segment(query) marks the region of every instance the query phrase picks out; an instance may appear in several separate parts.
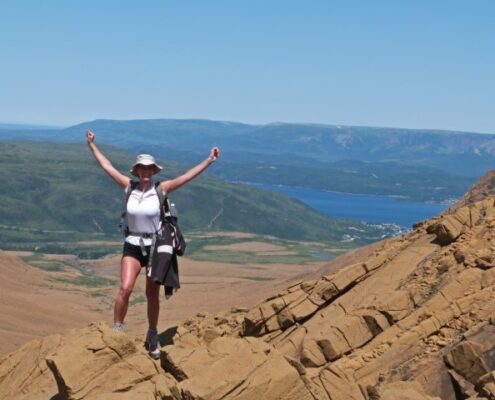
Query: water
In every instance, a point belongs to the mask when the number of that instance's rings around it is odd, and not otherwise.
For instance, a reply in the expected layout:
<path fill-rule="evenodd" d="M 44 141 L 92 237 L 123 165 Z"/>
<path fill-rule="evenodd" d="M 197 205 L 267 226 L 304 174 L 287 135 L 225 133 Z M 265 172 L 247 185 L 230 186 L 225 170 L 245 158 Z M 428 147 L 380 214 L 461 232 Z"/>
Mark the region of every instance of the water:
<path fill-rule="evenodd" d="M 273 185 L 257 184 L 256 186 L 283 194 L 301 201 L 323 214 L 339 218 L 346 218 L 371 223 L 380 223 L 395 224 L 405 228 L 410 228 L 413 223 L 433 217 L 447 208 L 449 204 L 427 203 L 421 203 L 406 201 L 394 197 L 374 195 L 359 195 L 311 189 L 296 188 Z"/>

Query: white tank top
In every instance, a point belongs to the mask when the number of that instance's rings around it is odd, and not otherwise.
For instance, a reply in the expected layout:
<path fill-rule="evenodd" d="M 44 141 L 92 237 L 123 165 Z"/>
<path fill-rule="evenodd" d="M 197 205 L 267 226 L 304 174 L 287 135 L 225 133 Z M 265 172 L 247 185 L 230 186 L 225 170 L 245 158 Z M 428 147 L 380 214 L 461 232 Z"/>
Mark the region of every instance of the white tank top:
<path fill-rule="evenodd" d="M 153 183 L 149 189 L 142 191 L 137 188 L 132 191 L 127 202 L 127 213 L 129 232 L 145 233 L 154 233 L 160 228 L 160 217 L 159 200 Z M 130 235 L 126 237 L 125 241 L 133 245 L 139 246 L 139 236 Z M 152 244 L 152 238 L 143 238 L 144 245 L 148 246 Z"/>

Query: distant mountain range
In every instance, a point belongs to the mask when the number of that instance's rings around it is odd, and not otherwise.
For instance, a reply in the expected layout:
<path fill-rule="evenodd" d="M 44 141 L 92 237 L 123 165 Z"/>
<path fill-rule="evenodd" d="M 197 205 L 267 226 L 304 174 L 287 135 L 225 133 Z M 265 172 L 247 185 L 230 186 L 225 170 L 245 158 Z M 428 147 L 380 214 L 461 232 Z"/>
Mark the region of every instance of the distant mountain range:
<path fill-rule="evenodd" d="M 70 142 L 83 142 L 85 129 L 90 129 L 96 132 L 99 143 L 105 143 L 137 153 L 150 152 L 163 159 L 189 163 L 195 163 L 207 154 L 212 145 L 216 145 L 222 148 L 222 162 L 211 171 L 226 180 L 277 184 L 356 193 L 394 195 L 420 201 L 440 201 L 461 196 L 485 171 L 493 167 L 495 160 L 495 135 L 448 131 L 342 126 L 331 125 L 278 123 L 263 125 L 251 125 L 233 122 L 194 120 L 157 119 L 120 121 L 114 120 L 97 120 L 58 130 L 24 130 L 0 129 L 0 140 L 28 140 Z"/>

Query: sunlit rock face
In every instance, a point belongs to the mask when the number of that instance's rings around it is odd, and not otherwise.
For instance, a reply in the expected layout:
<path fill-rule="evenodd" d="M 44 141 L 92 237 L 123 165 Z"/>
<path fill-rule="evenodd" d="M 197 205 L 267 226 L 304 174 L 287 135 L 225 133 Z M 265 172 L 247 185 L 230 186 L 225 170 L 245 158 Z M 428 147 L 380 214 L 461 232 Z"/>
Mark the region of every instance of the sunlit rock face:
<path fill-rule="evenodd" d="M 169 331 L 162 334 L 162 352 L 160 361 L 153 361 L 147 355 L 141 339 L 110 331 L 104 324 L 92 324 L 85 329 L 32 342 L 0 361 L 0 399 L 176 399 L 274 399 L 371 400 L 494 399 L 495 392 L 495 197 L 486 195 L 476 201 L 467 201 L 436 218 L 417 224 L 411 233 L 382 242 L 372 253 L 319 280 L 299 282 L 250 309 L 234 309 L 218 315 L 199 315 L 177 325 L 172 338 Z"/>

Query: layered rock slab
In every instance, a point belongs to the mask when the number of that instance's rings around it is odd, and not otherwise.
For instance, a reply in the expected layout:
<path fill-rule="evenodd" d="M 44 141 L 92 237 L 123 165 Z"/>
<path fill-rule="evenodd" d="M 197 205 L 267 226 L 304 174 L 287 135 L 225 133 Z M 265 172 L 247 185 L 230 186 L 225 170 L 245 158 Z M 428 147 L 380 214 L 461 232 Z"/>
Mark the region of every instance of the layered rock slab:
<path fill-rule="evenodd" d="M 46 357 L 56 350 L 60 346 L 61 340 L 61 335 L 52 335 L 41 339 L 37 339 L 30 342 L 23 346 L 17 351 L 8 355 L 0 361 L 0 399 L 5 400 L 15 399 L 26 400 L 50 399 L 58 393 L 58 389 L 51 373 L 46 363 Z"/>
<path fill-rule="evenodd" d="M 493 271 L 494 259 L 494 216 L 493 197 L 458 209 L 455 213 L 418 225 L 412 233 L 402 238 L 389 241 L 371 257 L 315 282 L 304 282 L 268 300 L 248 312 L 240 335 L 255 335 L 273 344 L 284 354 L 298 359 L 307 369 L 337 367 L 346 374 L 343 385 L 356 386 L 360 388 L 377 385 L 379 377 L 385 373 L 385 380 L 397 368 L 412 371 L 413 378 L 421 379 L 431 394 L 453 396 L 454 390 L 446 379 L 449 367 L 443 364 L 438 372 L 443 378 L 441 392 L 431 386 L 415 365 L 420 365 L 422 360 L 440 358 L 443 350 L 461 341 L 463 333 L 489 317 L 495 307 Z M 292 310 L 303 303 L 305 312 L 297 316 Z M 351 278 L 340 287 L 334 283 L 346 275 Z M 280 310 L 285 310 L 289 317 L 284 316 L 284 324 L 280 323 Z M 489 387 L 489 377 L 485 377 L 484 386 Z M 403 378 L 411 378 L 408 373 L 401 373 Z M 322 379 L 321 369 L 315 383 Z"/>
<path fill-rule="evenodd" d="M 294 398 L 312 400 L 313 397 L 296 369 L 274 348 L 261 340 L 253 338 L 220 337 L 203 346 L 193 349 L 177 345 L 168 346 L 163 349 L 162 356 L 162 365 L 164 370 L 172 374 L 180 382 L 176 385 L 183 399 L 255 399 L 259 398 L 290 399 Z"/>
<path fill-rule="evenodd" d="M 199 315 L 178 325 L 172 345 L 164 347 L 160 364 L 148 359 L 139 340 L 116 334 L 97 324 L 70 336 L 59 338 L 53 354 L 46 356 L 63 398 L 83 399 L 122 398 L 227 399 L 313 399 L 332 400 L 425 399 L 487 399 L 495 397 L 495 327 L 493 316 L 495 305 L 495 211 L 493 198 L 487 198 L 437 218 L 417 225 L 410 234 L 386 241 L 369 256 L 319 280 L 299 283 L 248 310 L 235 310 L 214 316 Z M 2 383 L 14 382 L 14 374 L 7 373 Z M 78 368 L 68 360 L 81 359 Z M 1 361 L 0 371 L 9 369 Z M 26 378 L 24 395 L 29 392 Z"/>
<path fill-rule="evenodd" d="M 136 396 L 139 391 L 143 392 L 142 398 L 148 398 L 149 393 L 157 398 L 173 398 L 169 390 L 156 382 L 159 377 L 165 378 L 157 364 L 148 356 L 140 344 L 121 332 L 115 332 L 102 323 L 90 325 L 85 329 L 63 336 L 63 343 L 57 348 L 56 352 L 46 358 L 47 364 L 51 370 L 57 383 L 60 395 L 64 399 L 77 400 L 89 398 L 117 393 L 123 394 L 130 391 Z M 148 389 L 143 391 L 143 386 Z"/>

